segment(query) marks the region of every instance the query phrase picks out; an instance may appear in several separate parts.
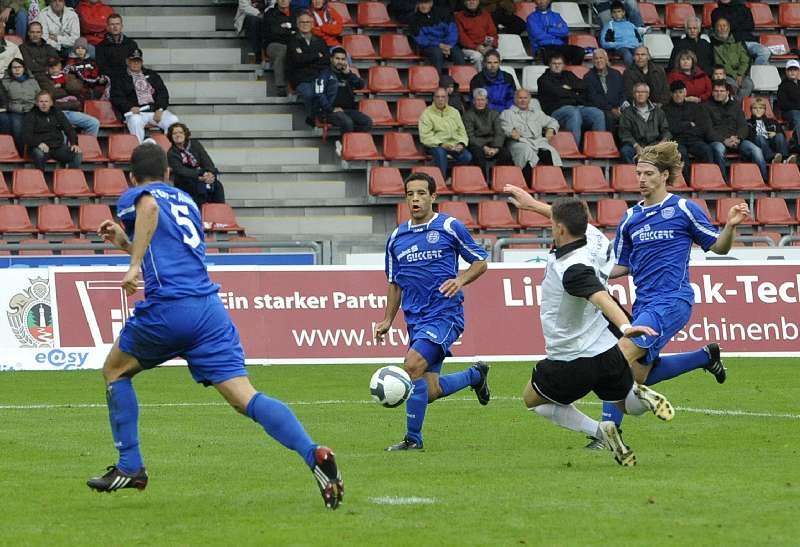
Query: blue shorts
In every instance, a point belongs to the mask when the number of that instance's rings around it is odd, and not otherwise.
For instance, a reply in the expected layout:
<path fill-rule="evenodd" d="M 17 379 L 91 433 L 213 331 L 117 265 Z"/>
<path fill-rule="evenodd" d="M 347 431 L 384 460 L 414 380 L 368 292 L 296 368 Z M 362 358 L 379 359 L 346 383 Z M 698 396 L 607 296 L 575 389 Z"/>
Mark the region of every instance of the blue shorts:
<path fill-rule="evenodd" d="M 136 303 L 133 317 L 127 321 L 119 336 L 119 349 L 135 357 L 144 369 L 152 368 L 166 361 L 180 356 L 187 360 L 194 381 L 208 386 L 221 383 L 232 378 L 248 375 L 244 366 L 244 354 L 237 330 L 217 294 L 165 301 L 140 301 Z"/>
<path fill-rule="evenodd" d="M 440 373 L 444 358 L 451 355 L 449 348 L 460 336 L 464 329 L 463 323 L 449 320 L 430 321 L 408 326 L 409 341 L 410 347 L 422 355 L 427 362 L 428 366 L 425 372 Z"/>
<path fill-rule="evenodd" d="M 648 350 L 641 360 L 642 364 L 651 364 L 658 358 L 661 351 L 678 331 L 688 323 L 692 313 L 692 305 L 684 300 L 676 299 L 656 301 L 640 306 L 634 304 L 632 325 L 649 326 L 659 333 L 654 336 L 641 335 L 630 339 L 638 347 Z"/>

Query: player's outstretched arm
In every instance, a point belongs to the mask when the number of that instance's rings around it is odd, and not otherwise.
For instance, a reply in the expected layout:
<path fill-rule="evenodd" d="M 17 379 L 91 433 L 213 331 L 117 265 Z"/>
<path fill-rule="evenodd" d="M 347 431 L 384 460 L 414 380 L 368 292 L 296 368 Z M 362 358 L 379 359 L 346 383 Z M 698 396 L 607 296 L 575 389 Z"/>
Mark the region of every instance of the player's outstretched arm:
<path fill-rule="evenodd" d="M 136 216 L 133 241 L 130 245 L 131 260 L 129 269 L 122 280 L 122 286 L 129 296 L 135 293 L 138 287 L 138 282 L 142 259 L 150 243 L 158 223 L 158 216 L 159 208 L 154 197 L 144 193 L 138 200 L 136 204 Z"/>
<path fill-rule="evenodd" d="M 387 295 L 387 302 L 385 310 L 384 319 L 375 325 L 374 339 L 377 343 L 383 341 L 384 336 L 389 330 L 400 307 L 402 292 L 401 288 L 396 283 L 389 283 Z"/>
<path fill-rule="evenodd" d="M 109 219 L 110 220 L 104 220 L 100 225 L 97 232 L 104 242 L 110 243 L 120 250 L 130 253 L 130 247 L 131 243 L 124 231 L 124 229 L 117 223 Z"/>
<path fill-rule="evenodd" d="M 629 274 L 629 268 L 626 266 L 622 266 L 617 264 L 613 266 L 609 277 L 611 279 L 622 277 Z"/>
<path fill-rule="evenodd" d="M 745 203 L 734 205 L 729 211 L 727 221 L 716 242 L 710 249 L 714 253 L 723 255 L 728 253 L 732 246 L 735 235 L 736 226 L 740 225 L 750 214 L 749 206 Z"/>
<path fill-rule="evenodd" d="M 472 263 L 469 268 L 452 279 L 448 279 L 439 286 L 439 291 L 447 297 L 450 298 L 454 296 L 465 286 L 472 282 L 483 274 L 488 268 L 487 262 L 483 260 L 479 260 Z"/>
<path fill-rule="evenodd" d="M 589 297 L 589 301 L 599 309 L 626 337 L 632 337 L 640 335 L 656 335 L 658 333 L 648 326 L 632 326 L 628 323 L 628 319 L 624 312 L 617 302 L 611 297 L 609 293 L 604 290 L 596 292 Z"/>
<path fill-rule="evenodd" d="M 511 185 L 505 185 L 503 191 L 511 195 L 508 198 L 513 205 L 519 209 L 530 210 L 538 213 L 549 218 L 551 217 L 551 206 L 534 198 L 523 189 L 517 186 Z"/>

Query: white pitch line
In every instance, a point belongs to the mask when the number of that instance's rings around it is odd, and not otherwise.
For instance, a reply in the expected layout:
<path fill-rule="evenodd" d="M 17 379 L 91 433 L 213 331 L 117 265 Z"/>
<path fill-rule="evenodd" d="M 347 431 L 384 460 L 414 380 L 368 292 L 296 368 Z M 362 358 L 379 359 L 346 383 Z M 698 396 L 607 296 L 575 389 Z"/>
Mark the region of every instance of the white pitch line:
<path fill-rule="evenodd" d="M 374 504 L 383 505 L 430 505 L 436 502 L 436 498 L 416 497 L 407 497 L 385 496 L 380 497 L 371 497 L 367 499 Z"/>

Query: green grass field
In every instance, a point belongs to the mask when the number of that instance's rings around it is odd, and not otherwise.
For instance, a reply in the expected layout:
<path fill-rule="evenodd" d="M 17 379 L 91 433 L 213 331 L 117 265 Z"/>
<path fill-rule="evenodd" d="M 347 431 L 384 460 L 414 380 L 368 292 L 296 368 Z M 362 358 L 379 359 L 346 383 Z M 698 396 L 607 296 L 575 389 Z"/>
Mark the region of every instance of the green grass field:
<path fill-rule="evenodd" d="M 609 452 L 584 451 L 585 439 L 524 410 L 518 395 L 531 370 L 528 363 L 498 363 L 489 375 L 494 398 L 488 407 L 479 406 L 470 390 L 428 408 L 424 453 L 385 453 L 383 447 L 403 437 L 404 409 L 384 409 L 368 401 L 367 384 L 374 366 L 253 367 L 249 370 L 257 387 L 290 403 L 315 440 L 334 447 L 345 478 L 345 502 L 337 512 L 325 510 L 311 474 L 298 457 L 265 436 L 259 426 L 223 405 L 215 391 L 196 386 L 183 368 L 161 369 L 142 374 L 135 381 L 141 405 L 141 443 L 151 479 L 146 491 L 127 490 L 111 494 L 91 493 L 83 481 L 114 461 L 100 372 L 0 373 L 0 545 L 488 545 L 800 545 L 800 415 L 797 359 L 728 359 L 729 380 L 719 387 L 710 375 L 698 371 L 658 386 L 679 409 L 674 421 L 663 424 L 650 415 L 625 420 L 625 439 L 637 451 L 638 467 L 619 468 Z M 587 398 L 580 407 L 595 417 L 601 410 L 596 400 Z M 424 497 L 415 504 L 393 506 L 386 501 Z"/>

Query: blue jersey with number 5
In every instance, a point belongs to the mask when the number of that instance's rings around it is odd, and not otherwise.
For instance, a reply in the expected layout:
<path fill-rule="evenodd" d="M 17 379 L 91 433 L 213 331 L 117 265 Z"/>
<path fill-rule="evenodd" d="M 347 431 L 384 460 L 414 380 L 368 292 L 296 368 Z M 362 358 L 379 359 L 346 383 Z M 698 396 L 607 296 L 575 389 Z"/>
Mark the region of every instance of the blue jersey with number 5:
<path fill-rule="evenodd" d="M 117 205 L 117 215 L 122 221 L 128 237 L 133 240 L 136 215 L 136 203 L 143 194 L 148 194 L 154 198 L 159 208 L 158 224 L 142 260 L 142 270 L 145 283 L 145 295 L 147 299 L 162 300 L 209 295 L 218 291 L 219 286 L 210 280 L 204 261 L 205 251 L 204 235 L 199 211 L 196 204 L 187 193 L 164 183 L 153 183 L 129 189 L 121 196 Z"/>

